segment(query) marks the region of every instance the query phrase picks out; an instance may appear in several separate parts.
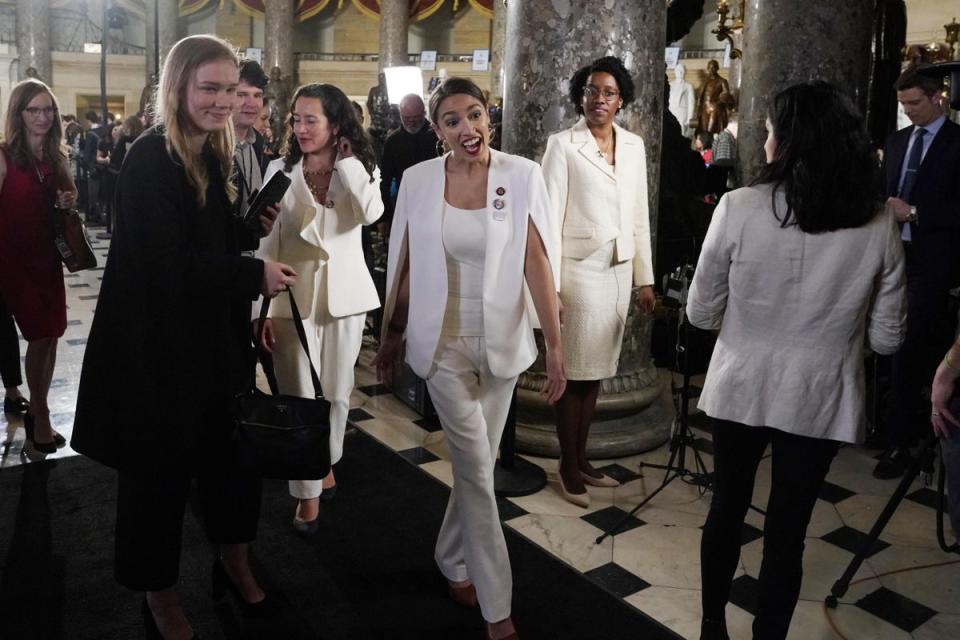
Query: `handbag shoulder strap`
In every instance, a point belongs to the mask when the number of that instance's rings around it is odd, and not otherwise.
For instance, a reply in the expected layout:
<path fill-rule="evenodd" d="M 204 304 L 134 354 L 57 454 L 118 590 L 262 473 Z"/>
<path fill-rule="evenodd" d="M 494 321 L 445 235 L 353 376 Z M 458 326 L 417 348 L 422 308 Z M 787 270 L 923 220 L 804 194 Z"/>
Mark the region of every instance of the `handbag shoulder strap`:
<path fill-rule="evenodd" d="M 305 329 L 292 291 L 288 286 L 286 290 L 288 295 L 294 324 L 298 335 L 299 341 L 305 353 L 310 370 L 312 383 L 316 399 L 323 397 L 319 378 L 312 361 L 307 343 Z M 270 304 L 270 298 L 265 297 L 262 303 L 259 316 L 258 332 L 256 344 L 258 360 L 262 352 L 262 342 L 265 322 Z M 280 394 L 274 371 L 265 371 L 270 388 L 274 395 Z"/>

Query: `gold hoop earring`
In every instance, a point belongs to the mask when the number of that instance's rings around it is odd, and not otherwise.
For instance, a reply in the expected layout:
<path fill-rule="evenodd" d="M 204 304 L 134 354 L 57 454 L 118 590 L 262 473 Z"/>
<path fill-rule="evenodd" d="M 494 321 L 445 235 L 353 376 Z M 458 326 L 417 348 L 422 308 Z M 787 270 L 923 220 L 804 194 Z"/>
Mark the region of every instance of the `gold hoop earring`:
<path fill-rule="evenodd" d="M 446 141 L 442 139 L 438 139 L 435 146 L 436 148 L 436 154 L 438 157 L 443 155 L 449 150 L 447 146 Z"/>

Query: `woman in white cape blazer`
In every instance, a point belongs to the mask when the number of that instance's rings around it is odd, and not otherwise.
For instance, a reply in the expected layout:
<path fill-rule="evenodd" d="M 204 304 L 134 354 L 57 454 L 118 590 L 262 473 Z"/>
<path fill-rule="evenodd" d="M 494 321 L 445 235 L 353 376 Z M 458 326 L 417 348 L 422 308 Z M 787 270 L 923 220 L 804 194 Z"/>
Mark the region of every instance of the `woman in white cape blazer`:
<path fill-rule="evenodd" d="M 536 360 L 537 350 L 532 330 L 536 324 L 535 309 L 525 294 L 524 269 L 528 221 L 532 221 L 541 235 L 549 258 L 555 283 L 559 281 L 559 232 L 552 217 L 550 200 L 544 186 L 540 167 L 534 161 L 492 150 L 487 190 L 488 213 L 483 293 L 483 316 L 488 360 L 491 372 L 498 377 L 509 378 L 527 369 Z M 382 329 L 384 339 L 393 314 L 402 257 L 410 255 L 410 315 L 406 329 L 406 360 L 416 374 L 425 379 L 433 375 L 435 354 L 442 329 L 448 285 L 442 230 L 446 155 L 407 168 L 398 196 L 389 250 L 387 280 L 389 285 Z M 493 208 L 496 201 L 503 202 L 503 209 Z"/>

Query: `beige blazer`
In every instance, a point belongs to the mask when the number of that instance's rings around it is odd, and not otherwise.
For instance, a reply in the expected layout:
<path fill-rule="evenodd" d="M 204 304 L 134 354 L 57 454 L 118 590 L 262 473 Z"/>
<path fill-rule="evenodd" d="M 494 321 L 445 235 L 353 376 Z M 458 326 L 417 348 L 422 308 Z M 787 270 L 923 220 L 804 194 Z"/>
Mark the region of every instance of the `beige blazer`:
<path fill-rule="evenodd" d="M 546 240 L 554 237 L 553 220 L 540 166 L 528 159 L 491 150 L 487 195 L 486 236 L 482 303 L 486 351 L 490 371 L 497 377 L 510 378 L 527 369 L 535 360 L 537 352 L 533 331 L 534 310 L 527 294 L 524 273 L 528 227 L 531 220 L 544 241 L 555 281 L 559 276 L 559 259 L 556 243 Z M 409 317 L 406 332 L 406 359 L 415 373 L 422 378 L 430 378 L 435 371 L 434 359 L 440 336 L 447 302 L 448 286 L 445 253 L 442 237 L 446 155 L 420 163 L 406 170 L 398 195 L 389 248 L 387 280 L 388 286 L 383 325 L 384 339 L 393 311 L 404 257 L 410 256 L 410 283 Z"/>
<path fill-rule="evenodd" d="M 616 168 L 610 166 L 599 154 L 597 143 L 587 126 L 585 118 L 581 118 L 573 127 L 550 136 L 542 161 L 544 176 L 562 239 L 562 256 L 582 260 L 611 240 L 615 242 L 614 259 L 618 262 L 632 261 L 634 286 L 652 285 L 654 281 L 652 262 L 645 148 L 642 138 L 615 124 L 616 140 L 615 146 Z"/>
<path fill-rule="evenodd" d="M 298 272 L 293 290 L 301 316 L 309 317 L 316 305 L 317 277 L 321 265 L 327 265 L 327 308 L 333 317 L 345 317 L 378 308 L 381 304 L 364 259 L 361 240 L 361 226 L 374 223 L 384 212 L 379 189 L 379 170 L 375 172 L 373 182 L 360 161 L 352 157 L 337 159 L 325 204 L 316 203 L 303 177 L 302 160 L 293 166 L 289 175 L 292 182 L 281 202 L 281 213 L 270 235 L 262 239 L 257 254 L 262 260 L 281 262 L 291 266 Z M 292 314 L 286 296 L 278 296 L 271 305 L 269 312 L 270 317 L 291 318 Z M 283 167 L 283 158 L 270 162 L 264 178 L 264 184 Z"/>
<path fill-rule="evenodd" d="M 891 214 L 883 213 L 862 227 L 817 234 L 804 233 L 794 226 L 783 229 L 771 210 L 772 187 L 765 185 L 734 190 L 721 198 L 711 220 L 689 292 L 686 311 L 692 325 L 719 332 L 698 407 L 710 416 L 754 426 L 765 426 L 800 435 L 849 442 L 859 441 L 864 433 L 864 346 L 866 341 L 879 354 L 893 354 L 903 342 L 906 328 L 905 261 L 898 229 Z M 778 194 L 778 211 L 786 211 L 782 189 Z"/>

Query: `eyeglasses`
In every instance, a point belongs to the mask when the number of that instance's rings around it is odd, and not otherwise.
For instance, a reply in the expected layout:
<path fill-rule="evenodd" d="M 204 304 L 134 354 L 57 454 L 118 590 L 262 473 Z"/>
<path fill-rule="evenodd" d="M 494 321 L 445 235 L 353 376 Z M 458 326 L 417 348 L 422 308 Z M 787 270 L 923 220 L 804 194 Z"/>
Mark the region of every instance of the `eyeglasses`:
<path fill-rule="evenodd" d="M 38 117 L 41 113 L 48 118 L 53 116 L 56 112 L 55 108 L 51 106 L 52 107 L 27 107 L 23 110 L 31 117 L 34 118 Z"/>
<path fill-rule="evenodd" d="M 618 91 L 607 89 L 600 89 L 591 85 L 588 85 L 583 88 L 584 95 L 589 99 L 597 100 L 601 98 L 606 102 L 610 102 L 617 98 L 620 94 Z"/>

